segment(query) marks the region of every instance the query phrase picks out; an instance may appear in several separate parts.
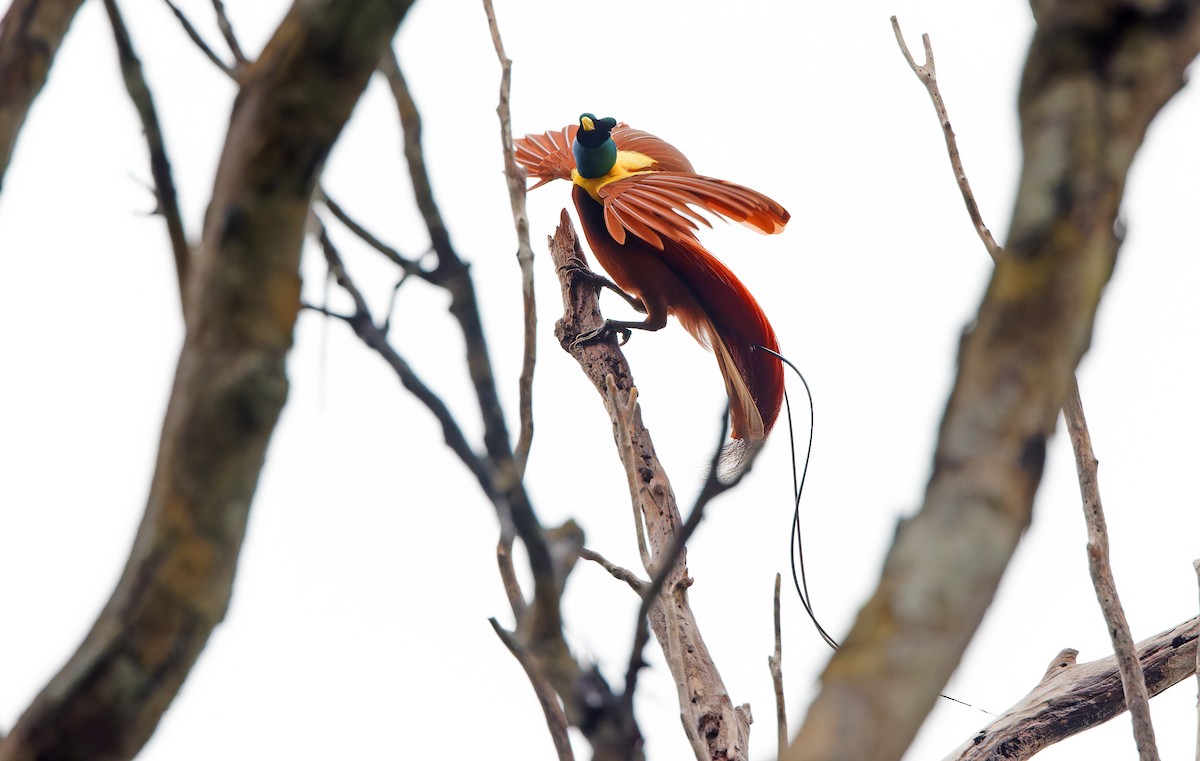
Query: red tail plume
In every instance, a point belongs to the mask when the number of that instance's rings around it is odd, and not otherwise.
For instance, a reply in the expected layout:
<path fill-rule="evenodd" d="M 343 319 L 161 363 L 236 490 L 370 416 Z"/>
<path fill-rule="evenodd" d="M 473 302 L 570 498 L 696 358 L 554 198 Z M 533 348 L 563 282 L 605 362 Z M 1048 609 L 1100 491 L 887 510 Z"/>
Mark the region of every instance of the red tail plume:
<path fill-rule="evenodd" d="M 750 442 L 763 439 L 771 430 L 781 409 L 784 389 L 784 375 L 782 365 L 777 358 L 753 347 L 761 346 L 776 352 L 780 351 L 776 335 L 765 314 L 753 296 L 734 274 L 696 241 L 669 242 L 660 255 L 695 295 L 695 304 L 680 304 L 671 309 L 686 329 L 702 343 L 712 344 L 730 396 L 732 437 Z M 755 407 L 744 415 L 738 413 L 739 407 L 745 407 L 736 397 L 747 393 Z M 725 350 L 718 346 L 713 334 L 718 338 Z"/>

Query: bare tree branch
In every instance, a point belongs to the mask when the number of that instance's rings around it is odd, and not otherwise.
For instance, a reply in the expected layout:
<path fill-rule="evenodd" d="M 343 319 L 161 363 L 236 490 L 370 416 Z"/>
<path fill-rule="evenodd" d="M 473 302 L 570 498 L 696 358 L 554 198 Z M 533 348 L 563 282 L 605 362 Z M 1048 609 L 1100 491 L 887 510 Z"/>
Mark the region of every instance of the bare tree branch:
<path fill-rule="evenodd" d="M 447 444 L 471 470 L 496 509 L 503 529 L 496 553 L 517 625 L 517 632 L 496 631 L 525 668 L 540 702 L 545 707 L 549 688 L 563 700 L 565 720 L 581 729 L 593 746 L 596 760 L 627 761 L 632 748 L 640 749 L 641 739 L 635 722 L 597 672 L 584 668 L 571 654 L 562 632 L 558 598 L 576 556 L 558 549 L 582 544 L 582 534 L 572 525 L 544 533 L 519 480 L 498 480 L 497 473 L 514 473 L 511 457 L 506 461 L 476 455 L 447 407 L 419 378 L 388 342 L 387 337 L 372 317 L 364 297 L 349 276 L 336 249 L 318 222 L 318 237 L 334 278 L 355 302 L 355 314 L 344 317 L 367 346 L 381 355 L 401 380 L 402 384 L 430 409 L 442 425 Z M 526 605 L 511 567 L 512 534 L 514 530 L 527 548 L 535 585 L 533 605 Z M 567 543 L 557 539 L 568 529 Z M 536 663 L 536 671 L 531 671 L 527 663 Z M 547 714 L 547 721 L 556 721 L 555 715 Z M 558 731 L 552 723 L 552 735 Z"/>
<path fill-rule="evenodd" d="M 14 150 L 18 135 L 34 100 L 46 82 L 51 65 L 72 20 L 83 0 L 13 0 L 0 23 L 0 190 Z"/>
<path fill-rule="evenodd" d="M 395 264 L 406 274 L 425 277 L 425 273 L 416 260 L 407 258 L 394 248 L 384 243 L 355 220 L 337 203 L 322 190 L 319 189 L 320 199 L 333 215 L 340 222 L 355 235 Z"/>
<path fill-rule="evenodd" d="M 288 392 L 285 363 L 299 302 L 299 255 L 309 203 L 324 161 L 407 7 L 404 3 L 365 0 L 332 4 L 297 3 L 286 16 L 236 100 L 203 234 L 204 248 L 190 277 L 187 332 L 166 417 L 146 512 L 122 579 L 83 644 L 28 708 L 0 747 L 2 761 L 45 759 L 130 759 L 143 747 L 226 610 L 250 506 L 269 440 Z"/>
<path fill-rule="evenodd" d="M 782 669 L 780 592 L 781 586 L 781 575 L 777 573 L 775 581 L 773 600 L 774 640 L 775 646 L 773 655 L 768 657 L 768 663 L 774 688 L 776 709 L 777 727 L 777 757 L 782 757 L 787 748 L 789 739 Z"/>
<path fill-rule="evenodd" d="M 632 572 L 609 561 L 599 553 L 585 548 L 581 553 L 581 558 L 597 563 L 614 578 L 625 583 L 640 596 L 644 597 L 647 582 L 639 578 Z"/>
<path fill-rule="evenodd" d="M 212 0 L 218 26 L 236 62 L 236 69 L 244 68 L 249 62 L 242 49 L 237 39 L 232 25 L 228 17 L 222 0 Z"/>
<path fill-rule="evenodd" d="M 535 582 L 534 604 L 523 618 L 518 633 L 550 649 L 548 657 L 575 664 L 562 637 L 559 601 L 561 592 L 540 525 L 529 501 L 513 454 L 480 317 L 474 285 L 466 265 L 453 248 L 432 193 L 420 140 L 421 121 L 394 54 L 390 51 L 381 58 L 380 69 L 387 78 L 395 98 L 404 132 L 404 150 L 417 203 L 425 222 L 437 260 L 437 266 L 421 275 L 429 282 L 445 289 L 451 297 L 450 311 L 459 324 L 467 349 L 467 365 L 484 425 L 484 443 L 492 478 L 492 495 L 499 510 L 510 510 L 513 524 L 526 547 Z M 570 677 L 554 682 L 561 694 Z"/>
<path fill-rule="evenodd" d="M 446 290 L 451 297 L 450 312 L 459 324 L 467 349 L 467 365 L 484 425 L 484 444 L 492 482 L 488 495 L 500 500 L 498 509 L 511 510 L 513 525 L 526 546 L 535 580 L 535 603 L 526 621 L 539 621 L 535 626 L 545 637 L 561 639 L 561 624 L 558 608 L 559 591 L 554 580 L 554 569 L 542 535 L 542 529 L 528 500 L 512 450 L 480 317 L 475 289 L 466 264 L 454 249 L 438 208 L 427 172 L 421 140 L 421 117 L 390 47 L 381 57 L 377 67 L 385 76 L 393 93 L 404 134 L 404 151 L 417 204 L 425 222 L 438 263 L 432 270 L 417 273 L 425 280 Z"/>
<path fill-rule="evenodd" d="M 989 761 L 1000 758 L 1010 761 L 1021 761 L 1029 758 L 1050 745 L 1110 720 L 1125 711 L 1125 699 L 1116 656 L 1110 656 L 1085 664 L 1076 664 L 1077 650 L 1065 649 L 1053 660 L 1041 682 L 1023 698 L 946 757 L 945 761 Z M 1190 676 L 1196 670 L 1197 638 L 1200 633 L 1200 617 L 1192 619 L 1136 644 L 1136 657 L 1150 696 L 1156 695 Z"/>
<path fill-rule="evenodd" d="M 141 121 L 149 152 L 151 172 L 154 182 L 158 211 L 165 220 L 175 263 L 181 302 L 181 309 L 186 320 L 186 285 L 191 254 L 184 229 L 170 164 L 152 95 L 143 74 L 141 63 L 137 56 L 115 0 L 103 0 L 112 26 L 125 85 Z"/>
<path fill-rule="evenodd" d="M 1108 536 L 1098 485 L 1098 462 L 1094 456 L 1077 384 L 1073 378 L 1063 410 L 1074 451 L 1088 534 L 1087 550 L 1089 570 L 1114 648 L 1114 653 L 1121 677 L 1124 695 L 1132 718 L 1135 741 L 1142 761 L 1155 761 L 1159 758 L 1149 707 L 1149 697 L 1127 619 L 1120 601 L 1111 567 Z"/>
<path fill-rule="evenodd" d="M 514 459 L 507 427 L 497 391 L 490 356 L 479 313 L 477 297 L 467 266 L 454 249 L 438 208 L 427 172 L 421 140 L 421 119 L 393 52 L 389 50 L 381 58 L 379 69 L 386 77 L 395 99 L 404 133 L 404 151 L 417 204 L 425 223 L 437 261 L 433 269 L 422 274 L 427 281 L 445 289 L 451 298 L 450 311 L 459 324 L 467 349 L 467 364 L 483 422 L 485 450 L 495 470 L 494 478 L 510 504 L 520 503 L 526 507 L 514 507 L 513 520 L 523 541 L 538 543 L 533 534 L 540 532 L 521 483 L 521 472 Z M 548 557 L 534 547 L 528 547 L 535 575 L 551 572 Z M 557 607 L 557 595 L 545 586 L 543 602 L 546 610 Z"/>
<path fill-rule="evenodd" d="M 515 161 L 511 126 L 510 101 L 511 62 L 506 55 L 491 0 L 483 0 L 492 38 L 502 71 L 499 101 L 497 111 L 500 122 L 505 172 L 518 243 L 517 257 L 521 272 L 524 316 L 524 344 L 522 369 L 519 380 L 519 399 L 520 431 L 514 453 L 519 473 L 524 473 L 534 433 L 532 396 L 533 379 L 536 360 L 536 304 L 533 268 L 534 255 L 530 242 L 528 217 L 526 211 L 526 173 Z"/>
<path fill-rule="evenodd" d="M 708 476 L 686 521 L 675 531 L 667 550 L 654 555 L 645 570 L 652 575 L 642 595 L 642 602 L 636 620 L 635 636 L 627 666 L 624 698 L 631 708 L 640 670 L 645 664 L 642 655 L 649 638 L 649 618 L 651 607 L 656 604 L 668 578 L 675 573 L 676 562 L 682 555 L 688 542 L 702 520 L 706 506 L 717 495 L 735 486 L 749 471 L 753 462 L 752 456 L 728 483 L 723 483 L 718 476 L 718 468 L 728 430 L 728 413 L 724 413 L 716 448 L 711 458 Z M 615 408 L 621 409 L 614 379 L 610 375 L 606 381 Z M 633 419 L 633 408 L 624 410 L 626 419 L 631 423 Z M 631 406 L 636 395 L 636 387 L 629 395 Z M 632 455 L 632 450 L 627 448 L 622 452 Z"/>
<path fill-rule="evenodd" d="M 490 618 L 489 621 L 497 635 L 517 660 L 524 670 L 534 689 L 545 718 L 560 761 L 572 761 L 574 757 L 569 738 L 567 719 L 552 687 L 542 672 L 537 659 L 529 655 L 515 638 L 499 624 L 495 618 Z"/>
<path fill-rule="evenodd" d="M 170 0 L 164 0 L 178 20 L 186 33 L 192 41 L 204 54 L 211 61 L 228 76 L 236 82 L 239 74 L 216 53 L 182 11 Z"/>
<path fill-rule="evenodd" d="M 565 314 L 556 326 L 556 335 L 564 349 L 574 357 L 601 397 L 614 423 L 614 437 L 620 458 L 636 462 L 637 488 L 632 490 L 646 525 L 651 561 L 649 572 L 663 564 L 670 572 L 661 583 L 661 594 L 652 595 L 649 620 L 677 684 L 685 731 L 699 758 L 732 760 L 748 758 L 749 705 L 734 707 L 705 644 L 686 595 L 692 579 L 687 576 L 686 549 L 672 545 L 684 525 L 670 483 L 655 454 L 653 444 L 631 399 L 635 396 L 631 372 L 614 339 L 575 346 L 575 337 L 602 324 L 595 278 L 586 268 L 586 260 L 566 210 L 550 243 L 551 254 L 560 278 Z M 622 444 L 619 419 L 633 420 L 628 444 Z"/>
<path fill-rule="evenodd" d="M 510 516 L 502 512 L 497 512 L 501 525 L 501 531 L 496 550 L 498 566 L 505 592 L 515 619 L 519 620 L 524 615 L 526 608 L 526 603 L 517 578 L 513 562 L 512 549 L 516 534 Z"/>
<path fill-rule="evenodd" d="M 492 494 L 491 474 L 485 462 L 474 451 L 447 406 L 437 394 L 424 383 L 411 367 L 391 346 L 384 332 L 377 324 L 363 295 L 349 275 L 338 251 L 330 239 L 324 226 L 317 221 L 317 236 L 330 271 L 338 285 L 350 296 L 355 306 L 354 313 L 343 318 L 366 345 L 378 353 L 394 371 L 406 389 L 414 395 L 434 416 L 442 427 L 444 440 L 449 448 L 472 473 L 486 494 Z"/>
<path fill-rule="evenodd" d="M 1039 25 L 1028 56 L 1019 100 L 1025 159 L 1005 255 L 998 262 L 974 325 L 961 344 L 958 376 L 940 429 L 934 469 L 921 511 L 899 529 L 876 590 L 822 676 L 822 688 L 785 757 L 789 761 L 843 758 L 900 759 L 968 644 L 1031 517 L 1032 501 L 1043 472 L 1046 444 L 1069 387 L 1072 373 L 1089 341 L 1097 305 L 1121 243 L 1113 231 L 1129 167 L 1152 119 L 1183 83 L 1185 69 L 1200 48 L 1200 13 L 1195 2 L 1173 4 L 1157 12 L 1133 9 L 1047 0 L 1036 7 Z"/>
<path fill-rule="evenodd" d="M 936 70 L 932 47 L 927 33 L 922 35 L 925 54 L 925 62 L 922 66 L 916 63 L 909 50 L 902 35 L 896 16 L 890 18 L 898 45 L 905 59 L 913 71 L 925 86 L 932 101 L 943 131 L 952 168 L 966 204 L 971 221 L 993 260 L 997 259 L 1002 250 L 983 221 L 963 167 L 957 145 L 956 137 L 936 81 Z"/>
<path fill-rule="evenodd" d="M 530 503 L 510 445 L 469 269 L 453 249 L 432 195 L 420 142 L 420 117 L 392 53 L 386 53 L 377 65 L 391 83 L 405 131 L 405 153 L 418 203 L 433 242 L 437 263 L 429 270 L 413 266 L 408 271 L 449 292 L 451 313 L 458 323 L 466 344 L 468 369 L 484 423 L 484 451 L 476 477 L 496 508 L 503 529 L 496 553 L 517 623 L 515 633 L 497 631 L 518 657 L 536 661 L 538 677 L 530 676 L 540 700 L 546 701 L 546 684 L 561 698 L 565 719 L 585 733 L 599 761 L 629 761 L 641 758 L 641 736 L 633 716 L 594 668 L 586 668 L 573 658 L 562 631 L 560 596 L 567 577 L 583 546 L 583 534 L 574 523 L 544 532 Z M 388 344 L 383 332 L 370 317 L 365 301 L 353 286 L 326 236 L 321 237 L 332 270 L 355 300 L 357 315 L 348 320 L 369 346 L 384 356 L 409 387 L 412 372 Z M 511 568 L 511 543 L 513 530 L 525 545 L 534 581 L 533 601 L 526 603 Z M 334 205 L 329 208 L 369 243 L 373 238 Z M 442 425 L 456 425 L 447 411 Z"/>
<path fill-rule="evenodd" d="M 433 194 L 431 181 L 428 175 L 421 141 L 422 129 L 420 114 L 412 97 L 394 52 L 389 47 L 379 64 L 379 71 L 385 76 L 396 102 L 404 136 L 403 150 L 409 169 L 418 208 L 424 219 L 431 241 L 431 246 L 441 260 L 452 261 L 458 259 L 450 244 L 449 234 Z"/>

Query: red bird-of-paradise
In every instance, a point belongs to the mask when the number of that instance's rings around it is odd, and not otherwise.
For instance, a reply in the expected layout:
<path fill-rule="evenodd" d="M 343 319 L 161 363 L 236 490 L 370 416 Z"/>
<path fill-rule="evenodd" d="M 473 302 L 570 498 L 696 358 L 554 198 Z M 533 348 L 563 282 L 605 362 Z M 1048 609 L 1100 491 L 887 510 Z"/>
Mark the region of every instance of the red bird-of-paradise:
<path fill-rule="evenodd" d="M 606 321 L 602 329 L 580 337 L 585 342 L 609 332 L 628 334 L 630 329 L 657 331 L 666 325 L 668 315 L 674 315 L 698 342 L 714 351 L 729 397 L 732 443 L 723 458 L 737 469 L 764 442 L 781 409 L 784 387 L 777 336 L 759 305 L 740 280 L 697 241 L 698 223 L 712 227 L 693 207 L 731 219 L 770 235 L 781 231 L 791 215 L 778 203 L 746 187 L 696 174 L 688 158 L 664 140 L 611 119 L 582 114 L 578 125 L 515 140 L 516 158 L 538 182 L 530 190 L 557 178 L 573 182 L 573 198 L 586 239 L 602 267 L 619 287 L 632 296 L 630 303 L 647 317 L 642 321 Z"/>

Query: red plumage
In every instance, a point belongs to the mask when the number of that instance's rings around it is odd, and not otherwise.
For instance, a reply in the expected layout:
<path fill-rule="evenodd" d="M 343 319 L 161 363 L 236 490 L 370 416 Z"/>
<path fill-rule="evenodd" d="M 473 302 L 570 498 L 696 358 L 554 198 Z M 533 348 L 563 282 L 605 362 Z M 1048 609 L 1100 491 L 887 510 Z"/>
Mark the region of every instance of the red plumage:
<path fill-rule="evenodd" d="M 682 153 L 657 137 L 621 124 L 610 133 L 619 151 L 640 153 L 653 161 L 639 172 L 605 183 L 598 189 L 599 202 L 577 183 L 572 193 L 584 233 L 599 263 L 619 287 L 639 298 L 647 314 L 644 323 L 617 322 L 616 326 L 656 330 L 664 326 L 670 313 L 702 344 L 714 350 L 724 379 L 730 402 L 734 465 L 766 438 L 780 411 L 783 394 L 783 372 L 780 360 L 754 345 L 779 352 L 777 336 L 757 302 L 735 275 L 700 244 L 696 236 L 699 224 L 711 226 L 693 207 L 729 218 L 768 234 L 780 232 L 790 217 L 787 211 L 766 196 L 739 185 L 698 175 Z M 516 158 L 538 182 L 531 189 L 555 179 L 571 180 L 575 165 L 571 147 L 578 127 L 573 125 L 557 131 L 515 139 Z"/>

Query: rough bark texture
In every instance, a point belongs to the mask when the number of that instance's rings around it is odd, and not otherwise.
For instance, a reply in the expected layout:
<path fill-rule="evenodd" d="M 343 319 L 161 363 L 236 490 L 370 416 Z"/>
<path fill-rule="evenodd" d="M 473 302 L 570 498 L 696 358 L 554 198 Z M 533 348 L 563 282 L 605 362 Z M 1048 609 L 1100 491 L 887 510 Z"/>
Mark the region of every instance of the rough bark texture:
<path fill-rule="evenodd" d="M 948 756 L 944 761 L 986 761 L 994 759 L 1017 761 L 1031 757 L 1049 745 L 1114 718 L 1126 710 L 1122 681 L 1115 655 L 1085 664 L 1075 663 L 1076 650 L 1064 650 L 1051 664 L 1042 680 L 1031 692 Z M 1197 637 L 1200 632 L 1200 619 L 1194 618 L 1137 644 L 1136 653 L 1149 695 L 1154 696 L 1192 675 L 1196 670 Z"/>
<path fill-rule="evenodd" d="M 46 82 L 53 59 L 82 0 L 13 0 L 0 25 L 0 189 L 15 146 L 17 137 L 33 101 Z"/>
<path fill-rule="evenodd" d="M 1005 255 L 998 263 L 975 323 L 962 342 L 958 376 L 941 426 L 933 470 L 922 510 L 899 530 L 875 592 L 822 677 L 823 687 L 785 757 L 790 761 L 821 759 L 899 759 L 908 747 L 983 616 L 1031 514 L 1033 496 L 1040 481 L 1046 447 L 1074 369 L 1088 343 L 1101 291 L 1111 272 L 1119 242 L 1114 231 L 1128 169 L 1154 115 L 1183 84 L 1183 72 L 1200 47 L 1198 2 L 1155 3 L 1149 11 L 1135 3 L 1046 2 L 1033 4 L 1039 25 L 1028 56 L 1019 101 L 1025 161 Z"/>
<path fill-rule="evenodd" d="M 288 391 L 284 363 L 299 305 L 299 253 L 311 196 L 325 158 L 404 13 L 408 3 L 381 0 L 329 3 L 299 2 L 292 8 L 257 63 L 250 70 L 235 105 L 205 225 L 203 247 L 189 282 L 189 322 L 166 417 L 147 508 L 122 579 L 82 646 L 29 707 L 0 747 L 0 761 L 46 759 L 103 761 L 132 758 L 147 741 L 226 609 L 249 509 L 267 445 Z"/>

